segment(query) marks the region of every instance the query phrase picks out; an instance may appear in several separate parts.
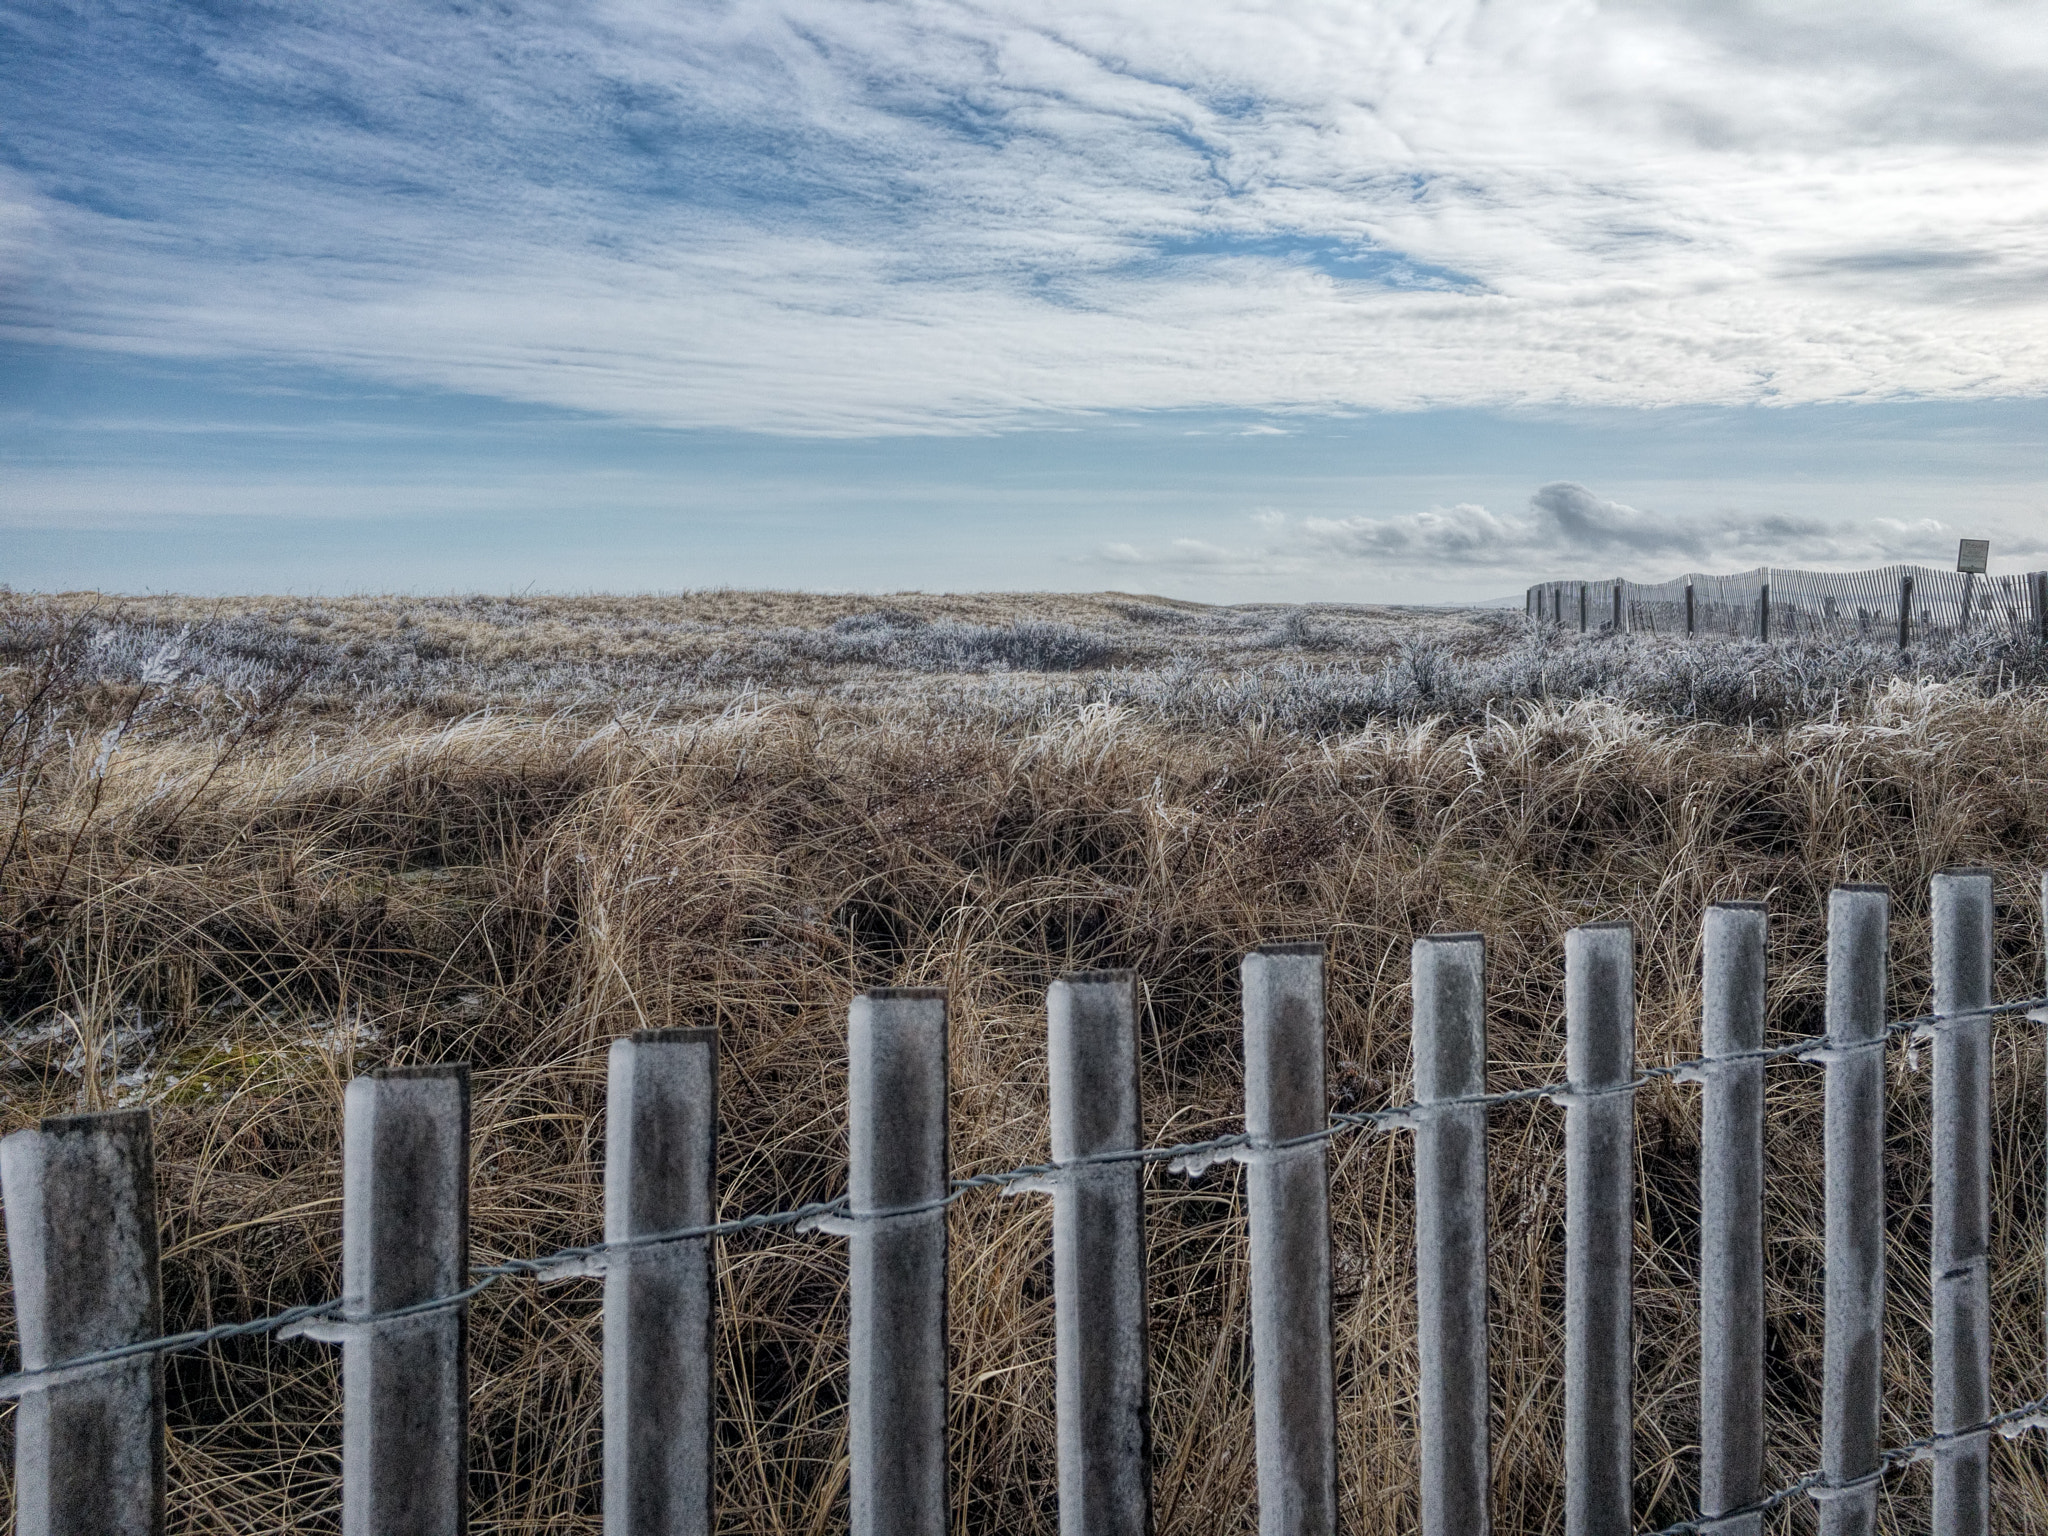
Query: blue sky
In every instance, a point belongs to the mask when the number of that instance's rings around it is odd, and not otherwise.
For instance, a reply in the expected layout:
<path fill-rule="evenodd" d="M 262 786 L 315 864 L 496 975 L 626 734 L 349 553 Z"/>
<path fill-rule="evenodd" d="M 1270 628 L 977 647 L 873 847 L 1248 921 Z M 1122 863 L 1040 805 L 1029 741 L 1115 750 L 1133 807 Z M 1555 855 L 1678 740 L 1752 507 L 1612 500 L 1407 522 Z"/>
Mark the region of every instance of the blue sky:
<path fill-rule="evenodd" d="M 1448 600 L 1504 594 L 1544 576 L 1951 559 L 1958 534 L 1991 536 L 1996 570 L 2048 566 L 2048 37 L 2024 4 L 1471 3 L 917 3 L 57 4 L 0 4 L 0 577 L 18 587 L 249 589 L 1115 587 L 1224 599 Z"/>

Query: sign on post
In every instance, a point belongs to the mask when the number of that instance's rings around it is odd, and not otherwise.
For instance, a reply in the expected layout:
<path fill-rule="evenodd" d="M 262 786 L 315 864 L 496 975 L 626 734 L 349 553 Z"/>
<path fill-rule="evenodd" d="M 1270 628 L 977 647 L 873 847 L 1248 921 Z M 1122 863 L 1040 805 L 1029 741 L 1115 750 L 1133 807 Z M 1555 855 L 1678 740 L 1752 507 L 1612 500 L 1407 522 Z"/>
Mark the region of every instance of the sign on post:
<path fill-rule="evenodd" d="M 1956 570 L 1960 573 L 1975 575 L 1987 574 L 1989 541 L 1977 539 L 1961 539 L 1959 543 L 1959 550 Z"/>

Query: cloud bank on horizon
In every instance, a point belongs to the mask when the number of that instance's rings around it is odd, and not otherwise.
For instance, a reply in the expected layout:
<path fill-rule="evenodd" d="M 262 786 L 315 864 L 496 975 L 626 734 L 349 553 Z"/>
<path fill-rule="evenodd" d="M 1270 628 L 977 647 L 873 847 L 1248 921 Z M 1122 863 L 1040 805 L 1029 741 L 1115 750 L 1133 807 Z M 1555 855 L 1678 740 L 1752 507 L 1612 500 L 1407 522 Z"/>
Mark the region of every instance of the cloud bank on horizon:
<path fill-rule="evenodd" d="M 1145 0 L 741 0 L 683 6 L 614 0 L 578 7 L 510 0 L 484 11 L 364 0 L 346 7 L 174 6 L 27 0 L 0 8 L 0 83 L 11 102 L 0 169 L 0 336 L 162 357 L 275 360 L 663 426 L 836 435 L 979 432 L 1137 410 L 1341 411 L 1546 405 L 1739 404 L 2038 395 L 2048 390 L 2048 30 L 2033 7 L 1990 0 L 1690 0 L 1598 6 L 1586 0 L 1186 3 Z M 1448 557 L 1523 568 L 1535 551 L 1780 557 L 1839 533 L 1758 522 L 1681 528 L 1555 484 L 1514 515 L 1463 505 L 1390 520 L 1290 519 L 1252 559 Z M 1892 535 L 1857 526 L 1874 559 Z"/>
<path fill-rule="evenodd" d="M 1536 572 L 1565 577 L 1622 574 L 1637 579 L 1667 579 L 1688 570 L 1728 573 L 1764 564 L 1786 566 L 1808 561 L 1821 567 L 1917 563 L 1952 552 L 1955 535 L 1951 525 L 1935 518 L 1833 517 L 1732 511 L 1710 518 L 1662 515 L 1601 496 L 1581 484 L 1563 481 L 1540 486 L 1521 512 L 1498 514 L 1481 505 L 1465 504 L 1382 518 L 1291 517 L 1270 508 L 1253 518 L 1259 535 L 1237 547 L 1183 537 L 1151 549 L 1120 541 L 1099 546 L 1095 556 L 1108 564 L 1174 573 L 1191 572 L 1271 577 L 1306 576 L 1336 568 L 1422 572 L 1455 570 L 1468 582 L 1481 575 L 1518 580 Z M 2048 536 L 2002 528 L 2001 554 L 2022 557 L 2048 554 Z"/>

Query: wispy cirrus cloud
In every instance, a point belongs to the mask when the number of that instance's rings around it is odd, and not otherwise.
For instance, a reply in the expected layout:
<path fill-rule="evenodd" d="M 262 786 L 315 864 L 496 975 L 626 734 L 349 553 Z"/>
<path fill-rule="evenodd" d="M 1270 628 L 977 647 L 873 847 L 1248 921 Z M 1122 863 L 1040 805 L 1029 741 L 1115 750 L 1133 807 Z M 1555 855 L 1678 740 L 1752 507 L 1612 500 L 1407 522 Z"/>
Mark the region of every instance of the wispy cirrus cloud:
<path fill-rule="evenodd" d="M 679 7 L 623 0 L 578 9 L 512 0 L 485 15 L 378 1 L 327 9 L 90 8 L 36 0 L 0 12 L 12 172 L 0 189 L 1 330 L 15 337 L 172 356 L 273 359 L 667 425 L 835 434 L 984 431 L 1090 412 L 1198 407 L 1327 410 L 1556 403 L 1647 405 L 2030 394 L 2048 383 L 2048 33 L 2028 9 L 1996 2 L 1586 7 L 1565 0 L 1210 3 L 770 0 Z"/>

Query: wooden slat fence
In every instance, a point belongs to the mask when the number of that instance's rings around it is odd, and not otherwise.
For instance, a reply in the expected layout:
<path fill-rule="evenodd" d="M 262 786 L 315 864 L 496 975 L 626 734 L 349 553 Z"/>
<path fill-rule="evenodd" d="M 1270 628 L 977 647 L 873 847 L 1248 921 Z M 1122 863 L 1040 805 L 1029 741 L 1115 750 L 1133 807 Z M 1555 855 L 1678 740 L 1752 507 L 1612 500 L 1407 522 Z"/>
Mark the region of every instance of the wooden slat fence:
<path fill-rule="evenodd" d="M 1479 934 L 1429 935 L 1413 946 L 1413 1102 L 1394 1110 L 1328 1113 L 1322 946 L 1270 945 L 1244 958 L 1245 1130 L 1197 1144 L 1141 1148 L 1137 978 L 1124 970 L 1062 976 L 1048 992 L 1052 1163 L 956 1180 L 949 1178 L 947 1000 L 941 990 L 871 990 L 851 1005 L 848 1195 L 815 1205 L 714 1222 L 718 1081 L 713 1030 L 646 1030 L 611 1045 L 603 1243 L 489 1267 L 468 1265 L 469 1077 L 461 1064 L 380 1070 L 349 1084 L 345 1100 L 342 1295 L 272 1317 L 162 1339 L 150 1119 L 144 1110 L 53 1118 L 0 1142 L 22 1368 L 0 1386 L 17 1400 L 16 1504 L 21 1535 L 151 1536 L 165 1524 L 163 1356 L 236 1335 L 277 1332 L 340 1344 L 343 1380 L 342 1530 L 350 1536 L 453 1536 L 464 1527 L 467 1302 L 510 1278 L 604 1277 L 604 1523 L 608 1536 L 707 1536 L 713 1529 L 713 1242 L 723 1234 L 783 1224 L 848 1238 L 850 1513 L 855 1536 L 944 1536 L 952 1521 L 947 1424 L 947 1207 L 979 1188 L 1053 1196 L 1058 1488 L 1062 1536 L 1145 1536 L 1153 1527 L 1142 1164 L 1162 1161 L 1191 1176 L 1224 1159 L 1246 1164 L 1260 1536 L 1331 1536 L 1338 1526 L 1328 1153 L 1332 1137 L 1367 1129 L 1415 1132 L 1421 1527 L 1426 1536 L 1471 1536 L 1488 1531 L 1487 1107 L 1548 1098 L 1566 1114 L 1565 1529 L 1569 1536 L 1625 1536 L 1632 1530 L 1633 1091 L 1659 1077 L 1701 1084 L 1701 1513 L 1662 1532 L 1755 1536 L 1766 1512 L 1807 1494 L 1828 1536 L 1871 1533 L 1884 1473 L 1911 1460 L 1932 1459 L 1936 1536 L 1980 1536 L 1990 1528 L 1991 1435 L 2043 1426 L 2047 1399 L 1992 1412 L 1989 1247 L 1992 1017 L 2017 1010 L 2048 1023 L 2042 998 L 1994 1004 L 1992 875 L 1959 868 L 1932 881 L 1934 1013 L 1887 1021 L 1888 893 L 1844 886 L 1829 898 L 1825 1036 L 1765 1045 L 1765 908 L 1724 902 L 1705 914 L 1701 1057 L 1643 1070 L 1635 1057 L 1633 928 L 1613 922 L 1566 935 L 1567 1081 L 1487 1095 L 1485 953 Z M 1784 1487 L 1764 1488 L 1763 1089 L 1766 1066 L 1794 1058 L 1824 1068 L 1825 1305 L 1820 1467 Z M 1880 1441 L 1886 1043 L 1906 1033 L 1933 1043 L 1933 1420 L 1926 1438 L 1887 1450 Z"/>
<path fill-rule="evenodd" d="M 1979 576 L 1904 564 L 1856 573 L 1762 568 L 1734 575 L 1689 574 L 1663 583 L 1645 584 L 1618 579 L 1548 582 L 1527 588 L 1524 610 L 1532 620 L 1581 632 L 1629 632 L 1781 640 L 1824 637 L 1859 638 L 1907 646 L 1932 636 L 1984 631 L 2048 641 L 2048 572 Z"/>

